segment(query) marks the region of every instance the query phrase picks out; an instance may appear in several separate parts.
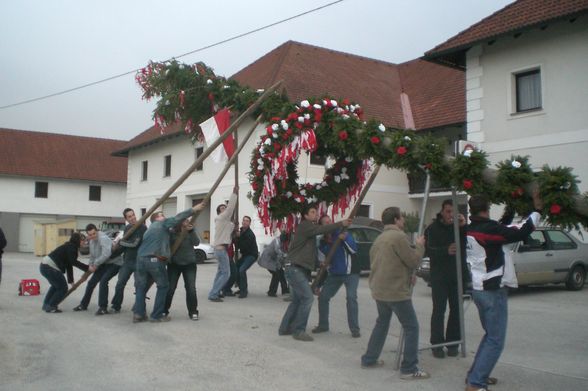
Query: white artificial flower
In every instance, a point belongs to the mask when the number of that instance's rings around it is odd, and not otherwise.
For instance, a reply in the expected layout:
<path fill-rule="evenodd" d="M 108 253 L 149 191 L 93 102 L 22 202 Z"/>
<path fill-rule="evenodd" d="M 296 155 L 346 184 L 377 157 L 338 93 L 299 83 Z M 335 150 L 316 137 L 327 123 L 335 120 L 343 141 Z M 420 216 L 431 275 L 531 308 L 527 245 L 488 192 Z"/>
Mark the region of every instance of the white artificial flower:
<path fill-rule="evenodd" d="M 345 167 L 344 166 L 341 170 L 342 173 L 346 173 L 347 172 L 347 168 Z"/>
<path fill-rule="evenodd" d="M 283 120 L 282 119 L 281 125 L 283 129 L 284 130 L 288 130 L 289 126 L 288 123 Z"/>
<path fill-rule="evenodd" d="M 259 170 L 263 170 L 264 168 L 264 166 L 262 165 L 258 165 L 257 169 Z"/>
<path fill-rule="evenodd" d="M 287 198 L 291 198 L 293 194 L 291 191 L 288 191 L 286 194 Z"/>
<path fill-rule="evenodd" d="M 310 118 L 310 114 L 306 113 L 305 115 L 304 113 L 304 118 L 307 120 L 311 119 Z"/>
<path fill-rule="evenodd" d="M 231 87 L 229 85 L 225 85 L 224 84 L 223 89 L 227 89 Z"/>
<path fill-rule="evenodd" d="M 300 194 L 304 196 L 306 196 L 306 191 L 307 190 L 303 189 L 301 191 L 300 189 Z"/>
<path fill-rule="evenodd" d="M 299 116 L 298 118 L 298 122 L 304 123 L 305 119 L 303 116 Z"/>
<path fill-rule="evenodd" d="M 342 172 L 341 177 L 342 179 L 346 179 L 344 180 L 350 179 L 350 178 L 347 174 L 343 173 Z"/>
<path fill-rule="evenodd" d="M 277 133 L 275 131 L 272 135 L 273 138 L 276 139 L 279 137 Z"/>
<path fill-rule="evenodd" d="M 382 132 L 383 132 L 387 129 L 385 127 L 381 122 L 378 127 L 378 129 Z"/>
<path fill-rule="evenodd" d="M 301 100 L 300 106 L 304 108 L 308 108 L 310 105 L 309 101 L 307 100 L 303 100 L 302 102 Z"/>
<path fill-rule="evenodd" d="M 321 189 L 323 187 L 319 184 L 317 184 L 315 188 L 316 188 L 317 191 Z"/>
<path fill-rule="evenodd" d="M 211 79 L 207 79 L 207 84 L 213 84 L 213 81 Z"/>
<path fill-rule="evenodd" d="M 348 157 L 345 158 L 345 161 L 347 162 L 351 162 L 354 160 L 352 158 L 348 156 Z"/>
<path fill-rule="evenodd" d="M 257 89 L 256 92 L 258 93 L 262 93 L 266 90 L 262 89 Z"/>
<path fill-rule="evenodd" d="M 260 155 L 263 156 L 265 155 L 265 151 L 263 147 L 263 146 L 259 148 Z"/>
<path fill-rule="evenodd" d="M 301 197 L 296 197 L 295 200 L 296 202 L 301 203 L 302 202 L 300 198 Z"/>
<path fill-rule="evenodd" d="M 354 112 L 356 107 L 353 105 L 348 106 L 350 107 L 350 111 L 353 112 Z"/>
<path fill-rule="evenodd" d="M 271 127 L 273 131 L 277 131 L 279 129 L 279 125 L 277 124 L 272 124 L 272 125 Z"/>
<path fill-rule="evenodd" d="M 468 149 L 464 151 L 463 155 L 467 157 L 471 157 L 471 155 L 473 152 L 473 150 L 472 149 Z"/>
<path fill-rule="evenodd" d="M 337 107 L 337 113 L 339 113 L 339 114 L 344 112 L 345 110 L 343 108 L 339 107 Z"/>
<path fill-rule="evenodd" d="M 273 144 L 272 143 L 272 140 L 268 138 L 264 141 L 264 144 L 269 145 Z"/>
<path fill-rule="evenodd" d="M 327 184 L 324 180 L 321 184 L 322 187 L 327 187 Z"/>
<path fill-rule="evenodd" d="M 319 104 L 315 104 L 312 106 L 316 109 L 321 109 L 322 108 Z"/>
<path fill-rule="evenodd" d="M 512 167 L 515 168 L 519 168 L 521 167 L 521 163 L 519 161 L 515 160 L 514 159 L 511 163 Z"/>
<path fill-rule="evenodd" d="M 409 141 L 410 143 L 411 139 L 409 136 L 405 136 L 404 139 L 405 141 Z"/>
<path fill-rule="evenodd" d="M 341 181 L 341 177 L 339 176 L 334 176 L 334 180 L 336 183 L 340 183 Z"/>
<path fill-rule="evenodd" d="M 261 158 L 257 160 L 258 164 L 263 165 L 264 162 L 263 159 L 261 159 Z"/>
<path fill-rule="evenodd" d="M 345 121 L 346 120 L 350 118 L 350 116 L 346 114 L 343 114 L 342 117 Z"/>
<path fill-rule="evenodd" d="M 328 102 L 325 100 L 322 101 L 323 106 L 327 106 Z"/>
<path fill-rule="evenodd" d="M 332 106 L 337 107 L 338 103 L 336 100 L 331 100 L 330 102 Z"/>

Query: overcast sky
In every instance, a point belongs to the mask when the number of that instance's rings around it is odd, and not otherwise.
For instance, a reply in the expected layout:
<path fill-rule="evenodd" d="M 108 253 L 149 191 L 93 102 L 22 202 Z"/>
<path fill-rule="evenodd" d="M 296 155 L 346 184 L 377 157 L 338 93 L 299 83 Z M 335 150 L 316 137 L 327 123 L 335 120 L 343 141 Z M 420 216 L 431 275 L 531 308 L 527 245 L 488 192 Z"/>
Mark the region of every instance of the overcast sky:
<path fill-rule="evenodd" d="M 158 1 L 104 0 L 100 1 L 58 0 L 0 1 L 0 107 L 71 88 L 143 67 L 150 60 L 165 60 L 326 4 L 333 0 L 306 0 L 290 1 L 272 0 Z M 203 61 L 221 75 L 228 77 L 288 40 L 292 40 L 395 63 L 411 60 L 511 2 L 506 0 L 345 0 L 330 7 L 240 39 L 181 58 L 186 63 Z M 141 92 L 132 74 L 61 96 L 0 110 L 0 127 L 128 140 L 152 125 L 151 115 L 154 105 L 141 100 Z"/>

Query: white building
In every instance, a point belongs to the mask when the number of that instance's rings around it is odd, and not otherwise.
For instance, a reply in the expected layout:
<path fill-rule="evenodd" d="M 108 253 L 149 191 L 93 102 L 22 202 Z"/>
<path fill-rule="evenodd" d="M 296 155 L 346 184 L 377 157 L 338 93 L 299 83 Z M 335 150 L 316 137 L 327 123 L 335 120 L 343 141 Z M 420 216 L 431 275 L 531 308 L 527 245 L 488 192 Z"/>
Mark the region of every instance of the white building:
<path fill-rule="evenodd" d="M 365 111 L 365 118 L 377 118 L 388 126 L 399 128 L 412 128 L 418 131 L 434 131 L 453 140 L 465 137 L 464 77 L 461 71 L 419 60 L 412 61 L 398 65 L 299 43 L 288 41 L 232 76 L 241 83 L 255 89 L 267 88 L 282 79 L 284 91 L 292 102 L 298 102 L 309 97 L 328 94 L 336 98 L 348 98 L 361 104 Z M 136 210 L 145 212 L 165 193 L 204 150 L 205 145 L 193 145 L 180 128 L 169 127 L 162 135 L 159 129 L 152 127 L 137 136 L 115 154 L 129 158 L 127 204 Z M 417 180 L 410 185 L 404 172 L 383 169 L 362 204 L 360 214 L 378 220 L 384 208 L 395 205 L 408 212 L 419 211 L 422 198 Z M 163 206 L 164 215 L 170 216 L 191 206 L 205 195 L 223 167 L 206 159 L 201 170 L 194 171 Z M 265 128 L 262 124 L 238 158 L 240 197 L 239 216 L 248 215 L 253 218 L 252 227 L 260 243 L 268 242 L 252 202 L 246 197 L 250 187 L 247 178 L 250 162 L 250 154 Z M 197 220 L 197 228 L 204 238 L 214 236 L 214 218 L 216 206 L 228 199 L 232 191 L 235 176 L 232 169 L 213 196 L 210 205 Z M 320 182 L 325 168 L 320 164 L 312 164 L 309 156 L 299 159 L 300 182 Z M 242 140 L 252 121 L 240 126 L 238 139 Z M 441 199 L 433 201 L 429 218 L 437 211 Z"/>
<path fill-rule="evenodd" d="M 56 222 L 62 220 L 75 219 L 77 229 L 83 229 L 89 223 L 93 223 L 100 227 L 103 222 L 122 222 L 122 211 L 125 206 L 126 180 L 126 159 L 111 156 L 110 153 L 124 145 L 124 141 L 7 129 L 0 129 L 0 224 L 8 239 L 7 251 L 33 252 L 35 239 L 33 231 L 34 223 Z"/>

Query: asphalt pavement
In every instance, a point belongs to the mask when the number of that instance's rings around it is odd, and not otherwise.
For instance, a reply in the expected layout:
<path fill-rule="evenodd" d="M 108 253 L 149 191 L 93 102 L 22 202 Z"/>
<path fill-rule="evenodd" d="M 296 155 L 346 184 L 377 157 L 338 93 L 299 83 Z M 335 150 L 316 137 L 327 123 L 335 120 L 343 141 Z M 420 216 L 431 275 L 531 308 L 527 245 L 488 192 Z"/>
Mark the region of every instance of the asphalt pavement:
<path fill-rule="evenodd" d="M 400 328 L 398 321 L 394 319 L 381 357 L 386 363 L 381 369 L 360 369 L 360 361 L 376 318 L 376 306 L 370 295 L 367 278 L 361 278 L 358 292 L 360 313 L 361 338 L 352 339 L 347 326 L 344 288 L 331 302 L 330 332 L 316 335 L 314 342 L 301 342 L 277 333 L 278 325 L 288 303 L 266 295 L 270 274 L 255 264 L 249 271 L 250 294 L 246 299 L 228 298 L 222 303 L 209 302 L 206 298 L 216 271 L 215 261 L 198 266 L 197 281 L 200 321 L 188 320 L 183 284 L 180 278 L 171 312 L 172 322 L 132 324 L 133 279 L 126 288 L 122 313 L 96 317 L 97 291 L 87 312 L 73 312 L 85 289 L 85 284 L 62 303 L 63 314 L 50 314 L 40 311 L 43 297 L 49 285 L 39 272 L 40 258 L 25 253 L 5 253 L 3 257 L 4 268 L 0 288 L 0 390 L 196 390 L 379 390 L 463 390 L 465 374 L 472 361 L 477 346 L 483 334 L 474 305 L 466 303 L 466 357 L 434 359 L 429 350 L 421 351 L 420 367 L 431 373 L 431 379 L 415 381 L 401 380 L 393 366 Z M 521 390 L 588 390 L 588 288 L 578 292 L 568 292 L 561 286 L 547 286 L 512 293 L 509 299 L 509 327 L 506 348 L 493 374 L 500 381 L 492 390 L 516 391 Z M 420 347 L 427 348 L 431 307 L 430 288 L 420 279 L 414 291 L 414 304 L 420 324 Z M 41 284 L 41 296 L 17 296 L 18 281 L 26 278 L 37 278 Z M 317 304 L 315 299 L 307 331 L 318 323 Z M 111 298 L 116 278 L 111 281 Z M 153 287 L 148 295 L 154 298 L 155 291 Z M 146 304 L 151 309 L 153 299 Z M 76 269 L 76 278 L 82 274 Z"/>

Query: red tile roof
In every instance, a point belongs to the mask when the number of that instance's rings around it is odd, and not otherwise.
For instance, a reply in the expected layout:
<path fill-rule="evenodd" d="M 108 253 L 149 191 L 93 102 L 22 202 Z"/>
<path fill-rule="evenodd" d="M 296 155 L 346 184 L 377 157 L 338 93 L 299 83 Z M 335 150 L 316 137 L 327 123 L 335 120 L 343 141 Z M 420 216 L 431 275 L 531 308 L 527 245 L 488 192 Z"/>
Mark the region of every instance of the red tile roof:
<path fill-rule="evenodd" d="M 10 175 L 82 180 L 104 182 L 127 183 L 127 159 L 111 156 L 112 152 L 123 147 L 126 141 L 66 135 L 0 128 L 0 175 Z"/>
<path fill-rule="evenodd" d="M 389 126 L 401 128 L 406 127 L 400 97 L 402 92 L 407 93 L 410 101 L 417 130 L 433 128 L 465 122 L 465 75 L 461 71 L 420 60 L 415 60 L 399 65 L 292 41 L 288 41 L 239 71 L 231 77 L 243 84 L 255 89 L 267 88 L 279 80 L 284 80 L 284 90 L 291 101 L 297 102 L 310 97 L 319 97 L 327 93 L 335 98 L 348 98 L 361 104 L 364 109 L 366 118 L 376 118 Z M 152 127 L 131 140 L 118 154 L 125 156 L 131 149 L 170 137 L 176 136 L 182 131 L 176 128 L 161 135 L 158 129 Z"/>
<path fill-rule="evenodd" d="M 464 51 L 478 42 L 492 39 L 504 35 L 523 31 L 557 19 L 568 18 L 588 12 L 588 0 L 518 0 L 489 16 L 441 44 L 425 53 L 425 58 L 432 59 L 456 51 Z"/>
<path fill-rule="evenodd" d="M 117 149 L 112 151 L 112 156 L 120 156 L 127 157 L 130 150 L 149 145 L 180 136 L 185 133 L 179 124 L 173 124 L 165 128 L 163 133 L 159 127 L 153 126 L 144 131 Z"/>

